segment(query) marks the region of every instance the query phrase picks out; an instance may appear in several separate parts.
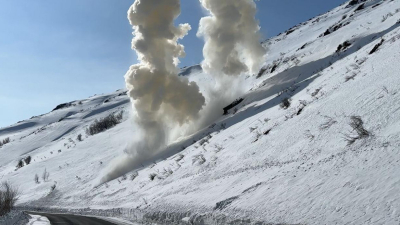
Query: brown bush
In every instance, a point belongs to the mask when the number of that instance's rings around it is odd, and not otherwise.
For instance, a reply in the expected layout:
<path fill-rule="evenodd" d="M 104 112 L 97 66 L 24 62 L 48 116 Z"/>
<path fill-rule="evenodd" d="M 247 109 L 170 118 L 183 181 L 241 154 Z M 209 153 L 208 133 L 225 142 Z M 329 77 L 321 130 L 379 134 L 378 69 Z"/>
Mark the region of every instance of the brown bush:
<path fill-rule="evenodd" d="M 3 216 L 11 211 L 14 207 L 14 206 L 18 199 L 19 195 L 17 188 L 13 187 L 10 183 L 6 182 L 3 182 L 1 186 L 0 193 L 0 216 Z"/>
<path fill-rule="evenodd" d="M 94 135 L 102 132 L 111 128 L 115 126 L 121 122 L 123 118 L 123 112 L 121 111 L 120 113 L 116 114 L 115 113 L 111 114 L 108 116 L 99 120 L 96 119 L 86 130 L 87 135 Z"/>

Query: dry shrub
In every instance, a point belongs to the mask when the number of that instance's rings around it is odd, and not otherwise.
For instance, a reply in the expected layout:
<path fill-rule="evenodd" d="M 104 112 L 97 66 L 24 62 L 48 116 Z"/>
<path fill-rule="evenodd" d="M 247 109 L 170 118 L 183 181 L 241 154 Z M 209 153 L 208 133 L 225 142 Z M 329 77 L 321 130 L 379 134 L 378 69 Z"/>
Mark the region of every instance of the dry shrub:
<path fill-rule="evenodd" d="M 104 118 L 102 118 L 98 120 L 97 119 L 86 129 L 86 133 L 89 135 L 94 135 L 102 132 L 111 128 L 115 126 L 121 122 L 123 117 L 123 112 L 121 111 L 120 113 L 116 114 L 114 113 Z"/>
<path fill-rule="evenodd" d="M 17 188 L 13 187 L 10 183 L 6 182 L 3 182 L 1 186 L 0 193 L 0 216 L 3 216 L 10 212 L 14 207 L 14 206 L 17 201 L 19 196 L 19 192 Z"/>
<path fill-rule="evenodd" d="M 351 116 L 350 120 L 351 120 L 349 125 L 353 128 L 353 133 L 355 130 L 356 134 L 357 135 L 350 135 L 352 134 L 345 135 L 345 139 L 348 143 L 348 145 L 350 145 L 354 143 L 355 141 L 369 137 L 371 134 L 369 131 L 364 128 L 364 123 L 360 116 Z"/>

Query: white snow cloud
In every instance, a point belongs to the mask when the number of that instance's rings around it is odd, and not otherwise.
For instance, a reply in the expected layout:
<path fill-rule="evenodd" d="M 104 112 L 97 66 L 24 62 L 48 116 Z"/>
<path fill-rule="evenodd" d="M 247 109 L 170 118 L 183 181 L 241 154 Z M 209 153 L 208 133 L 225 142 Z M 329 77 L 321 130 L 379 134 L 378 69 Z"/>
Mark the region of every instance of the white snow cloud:
<path fill-rule="evenodd" d="M 179 57 L 185 57 L 184 45 L 178 44 L 178 40 L 183 38 L 191 28 L 189 24 L 174 25 L 174 21 L 180 13 L 180 0 L 136 0 L 128 12 L 128 18 L 134 30 L 133 34 L 132 47 L 137 53 L 140 64 L 132 65 L 125 76 L 126 85 L 136 112 L 136 122 L 142 130 L 142 137 L 138 138 L 133 145 L 125 151 L 130 156 L 120 163 L 116 163 L 103 179 L 103 181 L 112 179 L 140 165 L 140 162 L 150 157 L 166 145 L 170 135 L 171 127 L 181 126 L 198 118 L 199 112 L 205 103 L 205 99 L 201 93 L 196 83 L 189 82 L 187 78 L 178 77 L 178 69 Z"/>
<path fill-rule="evenodd" d="M 211 14 L 201 19 L 198 34 L 199 37 L 203 37 L 205 41 L 205 45 L 203 50 L 204 60 L 202 64 L 203 69 L 208 73 L 217 76 L 222 74 L 229 75 L 238 75 L 246 72 L 257 73 L 263 62 L 267 50 L 263 48 L 260 42 L 259 22 L 255 19 L 256 11 L 256 5 L 253 0 L 218 1 L 212 0 L 200 0 L 203 7 Z"/>
<path fill-rule="evenodd" d="M 241 74 L 258 73 L 260 68 L 265 60 L 266 50 L 260 42 L 261 35 L 258 22 L 255 18 L 256 12 L 256 5 L 253 0 L 199 0 L 204 9 L 209 14 L 201 19 L 199 29 L 197 35 L 204 38 L 205 42 L 203 50 L 204 61 L 202 63 L 202 67 L 205 72 L 213 77 L 215 81 L 215 85 L 210 84 L 208 87 L 201 87 L 206 89 L 205 94 L 207 101 L 206 107 L 202 110 L 200 119 L 199 119 L 193 129 L 198 129 L 210 124 L 223 114 L 223 107 L 229 105 L 232 101 L 240 96 L 246 91 L 241 83 L 244 78 L 239 76 Z"/>
<path fill-rule="evenodd" d="M 111 163 L 102 181 L 113 179 L 133 169 L 140 167 L 142 163 L 161 151 L 168 143 L 183 135 L 192 133 L 206 126 L 222 115 L 222 108 L 244 92 L 238 79 L 231 79 L 243 73 L 257 73 L 264 60 L 266 50 L 261 46 L 258 22 L 255 18 L 256 6 L 253 0 L 225 1 L 200 0 L 203 7 L 210 12 L 210 15 L 201 19 L 198 34 L 205 39 L 203 68 L 205 72 L 215 77 L 216 85 L 204 86 L 207 102 L 196 83 L 190 81 L 186 78 L 178 76 L 178 69 L 179 57 L 185 57 L 184 46 L 178 43 L 188 32 L 191 28 L 189 24 L 174 25 L 174 20 L 180 15 L 180 0 L 136 0 L 128 12 L 128 18 L 134 29 L 132 47 L 137 53 L 140 64 L 132 65 L 125 76 L 126 83 L 136 114 L 136 121 L 142 131 L 140 137 L 135 137 L 135 141 L 124 150 L 127 154 Z"/>

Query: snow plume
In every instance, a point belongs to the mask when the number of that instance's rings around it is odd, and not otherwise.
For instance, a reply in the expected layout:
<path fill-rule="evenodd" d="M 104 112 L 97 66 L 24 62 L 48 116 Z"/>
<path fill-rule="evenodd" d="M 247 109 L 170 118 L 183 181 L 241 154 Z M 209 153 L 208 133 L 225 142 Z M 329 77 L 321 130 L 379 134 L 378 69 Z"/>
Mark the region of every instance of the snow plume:
<path fill-rule="evenodd" d="M 139 167 L 145 161 L 161 150 L 169 141 L 171 131 L 180 126 L 190 123 L 199 117 L 199 113 L 206 101 L 195 82 L 189 82 L 186 78 L 178 77 L 178 58 L 185 56 L 184 47 L 176 42 L 186 35 L 191 28 L 189 24 L 182 24 L 177 27 L 173 23 L 180 13 L 180 0 L 136 0 L 128 12 L 128 18 L 134 29 L 132 47 L 137 53 L 140 64 L 131 66 L 125 77 L 126 85 L 129 91 L 129 95 L 136 111 L 136 121 L 142 132 L 141 137 L 137 137 L 133 144 L 125 149 L 126 155 L 112 162 L 102 182 L 113 179 L 131 170 Z"/>
<path fill-rule="evenodd" d="M 198 35 L 204 37 L 205 41 L 205 45 L 203 51 L 204 59 L 202 66 L 206 73 L 218 76 L 223 74 L 228 75 L 239 75 L 246 72 L 254 73 L 258 73 L 259 70 L 266 54 L 266 50 L 262 46 L 260 42 L 260 35 L 258 22 L 255 18 L 256 12 L 256 3 L 252 0 L 200 0 L 203 7 L 209 11 L 210 15 L 201 19 Z"/>
<path fill-rule="evenodd" d="M 237 98 L 245 93 L 243 82 L 245 78 L 239 74 L 250 73 L 257 74 L 260 68 L 265 61 L 266 50 L 259 41 L 261 37 L 258 22 L 255 18 L 256 12 L 256 3 L 252 0 L 200 0 L 201 5 L 209 12 L 209 15 L 201 19 L 199 29 L 197 35 L 204 38 L 205 42 L 203 50 L 204 61 L 202 63 L 203 70 L 214 78 L 216 84 L 201 88 L 206 88 L 205 95 L 208 103 L 201 113 L 201 117 L 193 128 L 198 129 L 208 125 L 220 117 L 223 112 L 223 107 L 228 105 Z"/>

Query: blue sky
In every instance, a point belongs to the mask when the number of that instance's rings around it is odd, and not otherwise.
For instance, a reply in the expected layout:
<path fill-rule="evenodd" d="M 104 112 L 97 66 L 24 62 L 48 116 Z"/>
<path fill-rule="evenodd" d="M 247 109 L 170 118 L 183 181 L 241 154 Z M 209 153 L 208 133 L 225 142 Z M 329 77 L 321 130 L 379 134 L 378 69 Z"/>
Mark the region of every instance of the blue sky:
<path fill-rule="evenodd" d="M 94 94 L 108 93 L 124 87 L 124 81 L 123 77 L 130 65 L 136 63 L 136 55 L 130 48 L 132 36 L 132 31 L 125 14 L 134 0 L 70 0 L 66 1 L 58 0 L 11 0 L 0 2 L 0 127 L 8 126 L 20 120 L 48 112 L 61 103 L 86 98 Z M 262 0 L 257 1 L 258 9 L 257 18 L 260 22 L 262 34 L 266 38 L 273 36 L 297 24 L 317 15 L 325 12 L 341 4 L 347 0 Z M 181 67 L 200 63 L 202 59 L 202 53 L 203 41 L 196 37 L 199 19 L 204 15 L 198 0 L 182 0 L 182 14 L 178 19 L 177 23 L 188 23 L 192 26 L 192 30 L 187 37 L 181 41 L 185 46 L 187 57 L 181 60 Z"/>

